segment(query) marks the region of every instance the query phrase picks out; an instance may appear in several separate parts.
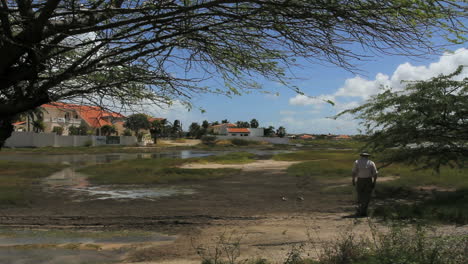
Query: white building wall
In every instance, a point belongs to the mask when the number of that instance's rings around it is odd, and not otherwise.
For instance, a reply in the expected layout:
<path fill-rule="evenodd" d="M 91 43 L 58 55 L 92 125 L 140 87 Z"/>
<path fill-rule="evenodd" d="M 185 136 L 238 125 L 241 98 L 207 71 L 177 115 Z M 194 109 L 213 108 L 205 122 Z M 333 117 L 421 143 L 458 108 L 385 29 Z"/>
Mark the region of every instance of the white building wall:
<path fill-rule="evenodd" d="M 216 136 L 217 139 L 226 140 L 230 140 L 236 138 L 245 140 L 258 141 L 263 141 L 274 144 L 289 144 L 289 140 L 288 138 L 270 137 L 254 137 L 248 136 L 244 137 L 236 136 Z"/>
<path fill-rule="evenodd" d="M 263 137 L 264 135 L 264 128 L 249 128 L 250 133 L 249 136 L 252 137 Z"/>
<path fill-rule="evenodd" d="M 60 136 L 53 133 L 45 133 L 23 132 L 13 132 L 11 136 L 7 139 L 5 143 L 5 147 L 44 147 L 48 146 L 59 147 L 82 146 L 89 146 L 106 145 L 106 136 L 95 136 L 91 135 L 83 136 Z M 137 139 L 133 136 L 120 136 L 120 145 L 133 145 L 137 144 Z"/>

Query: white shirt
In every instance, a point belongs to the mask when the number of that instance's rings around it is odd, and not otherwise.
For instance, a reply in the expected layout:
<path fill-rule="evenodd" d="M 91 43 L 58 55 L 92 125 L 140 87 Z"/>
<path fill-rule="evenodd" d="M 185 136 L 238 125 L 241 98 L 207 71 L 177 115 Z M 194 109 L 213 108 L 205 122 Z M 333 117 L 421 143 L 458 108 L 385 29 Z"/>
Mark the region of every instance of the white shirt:
<path fill-rule="evenodd" d="M 355 161 L 354 166 L 352 170 L 353 175 L 355 175 L 359 178 L 367 178 L 376 177 L 378 172 L 376 168 L 376 167 L 375 163 L 369 160 L 368 158 L 363 157 L 358 160 Z"/>

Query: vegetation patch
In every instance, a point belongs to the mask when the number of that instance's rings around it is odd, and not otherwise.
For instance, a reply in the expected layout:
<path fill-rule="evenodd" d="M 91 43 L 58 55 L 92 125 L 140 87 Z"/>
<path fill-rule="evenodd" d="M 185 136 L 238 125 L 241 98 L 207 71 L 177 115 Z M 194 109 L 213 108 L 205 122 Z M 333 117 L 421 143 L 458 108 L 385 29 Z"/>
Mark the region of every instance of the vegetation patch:
<path fill-rule="evenodd" d="M 290 144 L 300 144 L 300 145 L 313 147 L 320 148 L 327 148 L 348 149 L 358 149 L 364 146 L 365 142 L 358 140 L 340 140 L 318 139 L 304 140 L 300 139 L 294 139 L 289 141 Z"/>
<path fill-rule="evenodd" d="M 27 205 L 31 200 L 32 188 L 41 181 L 40 179 L 48 176 L 66 167 L 65 165 L 55 164 L 46 164 L 25 162 L 7 161 L 0 161 L 0 205 Z"/>
<path fill-rule="evenodd" d="M 331 160 L 344 163 L 348 166 L 352 166 L 352 162 L 358 157 L 358 153 L 352 151 L 340 150 L 329 150 L 325 151 L 321 150 L 305 150 L 303 151 L 299 151 L 287 153 L 282 153 L 274 155 L 273 158 L 274 160 L 289 161 L 296 161 L 319 160 Z"/>
<path fill-rule="evenodd" d="M 135 159 L 115 162 L 106 164 L 95 165 L 84 168 L 79 171 L 89 175 L 89 179 L 92 183 L 99 184 L 145 184 L 168 183 L 197 180 L 207 180 L 236 174 L 241 170 L 235 169 L 190 169 L 176 168 L 175 166 L 180 165 L 190 160 L 176 159 Z"/>
<path fill-rule="evenodd" d="M 316 241 L 312 238 L 305 242 L 293 246 L 282 260 L 270 261 L 264 258 L 246 259 L 240 257 L 242 246 L 241 240 L 235 243 L 227 243 L 221 240 L 209 248 L 197 247 L 197 251 L 202 259 L 201 264 L 239 264 L 243 263 L 260 264 L 280 263 L 285 264 L 408 264 L 465 264 L 468 258 L 468 252 L 466 248 L 468 241 L 468 236 L 441 236 L 422 226 L 407 226 L 399 224 L 392 224 L 389 231 L 381 231 L 371 225 L 371 238 L 358 236 L 351 232 L 345 232 L 335 240 L 329 241 Z M 313 259 L 311 255 L 317 255 Z"/>
<path fill-rule="evenodd" d="M 373 213 L 374 216 L 382 217 L 383 219 L 402 220 L 420 219 L 437 222 L 463 224 L 468 224 L 468 189 L 451 192 L 433 192 L 430 197 L 430 198 L 411 203 L 405 203 L 394 201 L 387 202 L 383 205 L 377 206 Z"/>
<path fill-rule="evenodd" d="M 229 164 L 243 164 L 250 163 L 255 161 L 255 159 L 254 159 L 256 155 L 248 152 L 232 152 L 224 155 L 215 155 L 206 157 L 198 158 L 193 158 L 187 159 L 187 162 L 210 163 Z"/>

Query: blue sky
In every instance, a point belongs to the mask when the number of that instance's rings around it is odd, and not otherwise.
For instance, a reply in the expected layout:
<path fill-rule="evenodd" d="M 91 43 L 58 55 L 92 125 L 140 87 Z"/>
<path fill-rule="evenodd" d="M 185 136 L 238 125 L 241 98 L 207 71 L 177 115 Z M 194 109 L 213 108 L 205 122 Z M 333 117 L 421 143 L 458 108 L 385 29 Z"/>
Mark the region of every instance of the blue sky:
<path fill-rule="evenodd" d="M 449 73 L 455 70 L 461 64 L 468 65 L 468 48 L 458 47 L 451 53 L 447 53 L 419 58 L 400 56 L 382 56 L 372 58 L 368 61 L 360 62 L 358 75 L 335 66 L 326 66 L 299 61 L 303 66 L 292 69 L 297 79 L 291 82 L 302 90 L 307 96 L 299 95 L 278 83 L 260 80 L 265 90 L 274 93 L 268 95 L 256 92 L 230 98 L 211 94 L 200 95 L 193 99 L 194 106 L 207 110 L 204 114 L 195 108 L 191 111 L 187 111 L 185 107 L 177 102 L 168 109 L 147 109 L 152 115 L 165 117 L 172 121 L 179 118 L 186 129 L 192 122 L 228 120 L 234 122 L 239 120 L 246 121 L 256 118 L 262 126 L 286 127 L 288 133 L 307 133 L 358 134 L 359 127 L 358 122 L 348 115 L 336 120 L 327 118 L 345 109 L 357 106 L 370 96 L 378 93 L 381 85 L 391 87 L 395 89 L 404 89 L 400 80 L 416 80 L 427 79 L 442 73 Z M 335 106 L 325 103 L 327 99 L 334 101 Z M 217 85 L 214 80 L 210 85 Z M 274 96 L 277 91 L 280 96 Z M 464 77 L 468 77 L 466 70 Z"/>

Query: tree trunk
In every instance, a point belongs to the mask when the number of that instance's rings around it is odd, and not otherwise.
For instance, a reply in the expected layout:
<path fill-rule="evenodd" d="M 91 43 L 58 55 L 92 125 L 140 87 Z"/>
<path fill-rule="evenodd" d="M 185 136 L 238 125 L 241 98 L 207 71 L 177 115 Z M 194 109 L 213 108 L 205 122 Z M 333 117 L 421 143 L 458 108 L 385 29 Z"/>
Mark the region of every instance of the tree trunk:
<path fill-rule="evenodd" d="M 11 135 L 14 129 L 14 127 L 12 124 L 12 118 L 10 117 L 3 117 L 1 118 L 0 119 L 0 149 L 3 147 L 6 141 Z"/>
<path fill-rule="evenodd" d="M 156 145 L 157 143 L 157 138 L 156 134 L 153 138 L 153 144 Z"/>

